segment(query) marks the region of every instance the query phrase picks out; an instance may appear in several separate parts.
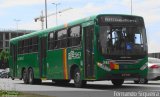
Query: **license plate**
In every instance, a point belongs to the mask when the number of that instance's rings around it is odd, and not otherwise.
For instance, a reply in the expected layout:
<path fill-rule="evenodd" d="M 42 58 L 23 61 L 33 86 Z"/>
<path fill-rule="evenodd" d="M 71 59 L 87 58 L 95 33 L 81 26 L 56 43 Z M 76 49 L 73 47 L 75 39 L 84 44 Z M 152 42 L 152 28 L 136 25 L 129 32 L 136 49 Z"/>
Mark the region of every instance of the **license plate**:
<path fill-rule="evenodd" d="M 131 74 L 121 74 L 122 77 L 127 77 L 131 76 Z"/>

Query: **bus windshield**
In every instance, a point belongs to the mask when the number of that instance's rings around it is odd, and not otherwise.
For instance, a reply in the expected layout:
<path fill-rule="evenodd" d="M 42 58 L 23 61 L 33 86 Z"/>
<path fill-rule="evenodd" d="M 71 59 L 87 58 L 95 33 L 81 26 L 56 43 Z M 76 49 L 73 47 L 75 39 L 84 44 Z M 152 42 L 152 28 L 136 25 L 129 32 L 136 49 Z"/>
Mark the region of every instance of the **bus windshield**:
<path fill-rule="evenodd" d="M 147 52 L 147 43 L 146 36 L 145 27 L 141 26 L 126 26 L 122 25 L 124 26 L 100 26 L 100 31 L 99 35 L 100 45 L 101 51 L 103 55 L 108 55 L 106 56 L 115 55 L 145 55 Z"/>

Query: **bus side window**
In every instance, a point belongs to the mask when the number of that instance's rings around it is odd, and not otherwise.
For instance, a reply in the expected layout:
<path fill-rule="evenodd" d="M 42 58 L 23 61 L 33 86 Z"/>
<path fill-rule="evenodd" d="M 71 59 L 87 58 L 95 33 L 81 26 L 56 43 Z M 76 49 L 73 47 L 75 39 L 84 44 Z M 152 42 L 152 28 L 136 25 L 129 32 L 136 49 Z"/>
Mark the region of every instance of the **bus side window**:
<path fill-rule="evenodd" d="M 33 46 L 32 44 L 32 52 L 38 52 L 38 37 L 33 37 L 32 42 Z"/>
<path fill-rule="evenodd" d="M 24 41 L 22 40 L 18 42 L 18 54 L 23 54 L 24 46 Z"/>
<path fill-rule="evenodd" d="M 58 48 L 63 48 L 67 47 L 67 29 L 62 30 L 58 31 L 57 36 L 58 36 L 57 45 Z"/>
<path fill-rule="evenodd" d="M 24 40 L 21 40 L 21 54 L 25 53 L 24 52 Z"/>
<path fill-rule="evenodd" d="M 81 33 L 80 28 L 82 27 L 78 26 L 74 26 L 76 27 L 72 27 L 70 30 L 69 37 L 69 46 L 75 46 L 80 45 L 81 39 L 81 35 L 80 31 Z"/>
<path fill-rule="evenodd" d="M 29 51 L 29 47 L 28 49 L 29 42 L 27 38 L 25 41 L 24 39 L 24 53 L 28 53 Z"/>
<path fill-rule="evenodd" d="M 58 38 L 57 33 L 58 32 L 54 33 L 54 47 L 55 49 L 59 47 L 57 47 L 58 40 L 57 36 Z"/>
<path fill-rule="evenodd" d="M 49 50 L 54 49 L 55 44 L 54 40 L 55 42 L 54 37 L 54 33 L 52 31 L 50 34 L 49 32 L 48 41 L 48 48 Z"/>
<path fill-rule="evenodd" d="M 29 53 L 33 52 L 32 51 L 32 44 L 33 46 L 32 42 L 32 38 L 30 38 L 29 41 Z"/>
<path fill-rule="evenodd" d="M 21 54 L 21 50 L 22 44 L 20 40 L 18 43 L 18 54 Z"/>

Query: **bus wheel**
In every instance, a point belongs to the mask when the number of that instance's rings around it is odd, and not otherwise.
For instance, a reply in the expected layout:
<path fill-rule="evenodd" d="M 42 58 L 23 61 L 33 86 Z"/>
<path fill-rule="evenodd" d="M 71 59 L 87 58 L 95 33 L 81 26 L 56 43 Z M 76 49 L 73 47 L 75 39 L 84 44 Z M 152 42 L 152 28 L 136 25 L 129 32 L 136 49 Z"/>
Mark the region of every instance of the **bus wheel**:
<path fill-rule="evenodd" d="M 75 87 L 79 88 L 86 84 L 86 81 L 81 80 L 81 76 L 79 68 L 76 68 L 74 72 L 74 81 Z"/>
<path fill-rule="evenodd" d="M 113 79 L 111 80 L 113 85 L 116 86 L 122 86 L 123 82 L 124 84 L 124 79 Z"/>
<path fill-rule="evenodd" d="M 14 80 L 14 77 L 11 77 L 12 80 Z"/>
<path fill-rule="evenodd" d="M 29 80 L 29 84 L 34 84 L 35 82 L 33 70 L 30 68 L 29 71 L 29 75 L 28 76 Z"/>
<path fill-rule="evenodd" d="M 139 84 L 140 81 L 138 80 L 134 80 L 135 85 L 136 84 Z"/>
<path fill-rule="evenodd" d="M 147 84 L 148 82 L 148 81 L 145 77 L 144 79 L 140 79 L 139 83 L 142 84 Z"/>
<path fill-rule="evenodd" d="M 28 84 L 29 83 L 28 76 L 28 72 L 25 68 L 23 71 L 23 80 L 25 84 Z"/>

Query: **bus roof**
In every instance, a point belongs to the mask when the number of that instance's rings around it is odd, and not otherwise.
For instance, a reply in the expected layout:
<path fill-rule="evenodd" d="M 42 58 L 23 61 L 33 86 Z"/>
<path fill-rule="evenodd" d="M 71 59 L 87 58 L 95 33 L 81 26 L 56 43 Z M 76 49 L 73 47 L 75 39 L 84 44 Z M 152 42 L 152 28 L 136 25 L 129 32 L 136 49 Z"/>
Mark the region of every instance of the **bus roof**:
<path fill-rule="evenodd" d="M 91 21 L 95 19 L 99 16 L 101 15 L 116 16 L 128 16 L 141 17 L 139 16 L 132 15 L 118 14 L 97 14 L 99 15 L 95 15 L 85 18 L 73 21 L 69 23 L 57 26 L 46 29 L 45 30 L 41 30 L 27 34 L 17 37 L 11 39 L 10 42 L 16 42 L 20 40 L 26 39 L 36 36 L 41 35 L 45 33 L 48 33 L 55 30 L 59 30 L 65 28 L 65 26 L 68 27 L 80 24 L 80 23 L 84 23 L 88 21 Z"/>

